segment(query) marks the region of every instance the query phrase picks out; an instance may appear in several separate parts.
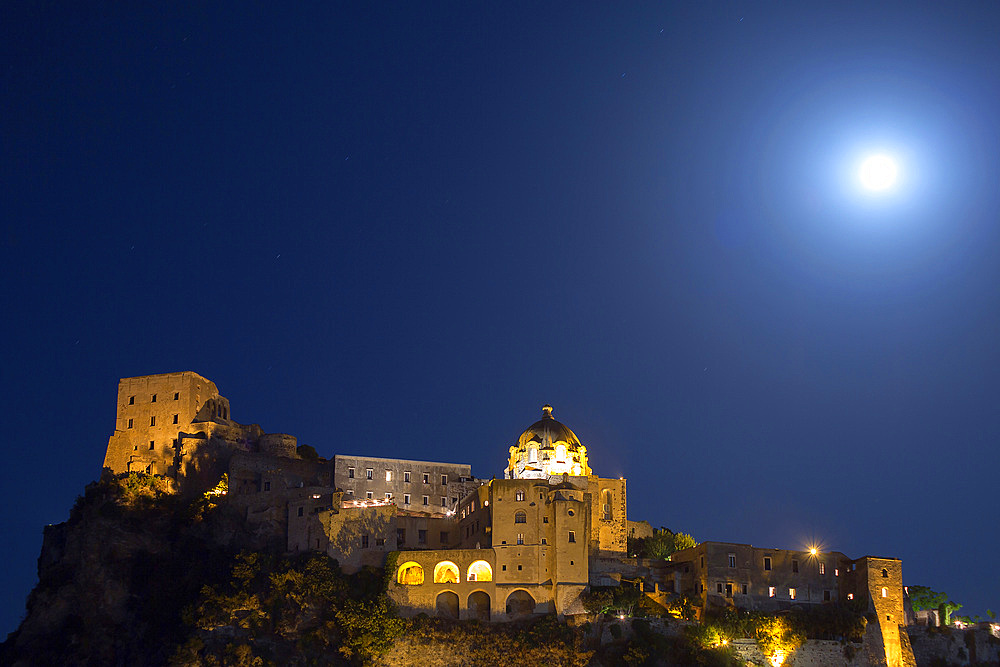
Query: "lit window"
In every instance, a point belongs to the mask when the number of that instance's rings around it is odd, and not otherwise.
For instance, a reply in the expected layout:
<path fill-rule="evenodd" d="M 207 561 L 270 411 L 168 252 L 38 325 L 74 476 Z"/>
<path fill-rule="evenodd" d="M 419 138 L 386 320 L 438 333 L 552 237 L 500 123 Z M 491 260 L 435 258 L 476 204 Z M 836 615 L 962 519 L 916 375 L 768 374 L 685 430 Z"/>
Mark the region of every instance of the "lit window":
<path fill-rule="evenodd" d="M 387 500 L 391 500 L 392 498 L 392 493 L 390 492 L 386 492 L 385 495 L 385 499 Z"/>
<path fill-rule="evenodd" d="M 821 562 L 819 564 L 819 574 L 821 575 L 825 575 L 825 563 Z"/>
<path fill-rule="evenodd" d="M 731 568 L 735 568 L 736 566 L 736 555 L 734 554 L 728 554 L 728 559 L 729 567 Z"/>
<path fill-rule="evenodd" d="M 775 597 L 776 593 L 776 588 L 774 587 L 769 587 L 768 590 L 768 594 L 770 598 L 771 598 Z"/>
<path fill-rule="evenodd" d="M 385 481 L 387 482 L 391 482 L 392 480 L 392 471 L 390 470 L 386 470 L 385 473 Z"/>
<path fill-rule="evenodd" d="M 835 568 L 834 572 L 835 576 L 839 576 L 839 568 Z"/>
<path fill-rule="evenodd" d="M 150 426 L 155 426 L 156 422 L 156 418 L 155 416 L 151 416 L 150 419 Z"/>
<path fill-rule="evenodd" d="M 561 463 L 565 463 L 566 453 L 566 446 L 561 444 L 556 446 L 556 456 L 557 462 Z"/>
<path fill-rule="evenodd" d="M 410 504 L 410 494 L 404 494 L 404 504 L 406 504 L 406 505 Z"/>
<path fill-rule="evenodd" d="M 794 588 L 789 588 L 789 598 L 793 600 L 796 599 L 796 589 Z"/>
<path fill-rule="evenodd" d="M 422 504 L 426 506 L 427 505 L 429 504 L 429 496 L 424 495 L 423 497 L 422 495 Z"/>
<path fill-rule="evenodd" d="M 404 482 L 410 482 L 410 475 L 411 475 L 410 471 L 404 471 Z"/>
<path fill-rule="evenodd" d="M 569 531 L 569 536 L 568 541 L 572 543 L 576 543 L 575 535 L 575 531 Z"/>
<path fill-rule="evenodd" d="M 887 589 L 886 587 L 882 587 L 881 592 L 881 596 L 882 598 L 886 598 L 887 596 Z"/>
<path fill-rule="evenodd" d="M 517 523 L 526 523 L 526 513 L 523 511 L 519 511 L 515 513 L 514 522 Z"/>
<path fill-rule="evenodd" d="M 429 482 L 429 473 L 423 473 L 422 476 L 422 480 L 424 484 L 428 484 Z"/>
<path fill-rule="evenodd" d="M 853 600 L 854 598 L 854 597 L 853 593 L 848 593 L 847 598 L 849 600 Z"/>
<path fill-rule="evenodd" d="M 157 395 L 155 394 L 154 393 L 151 397 L 151 403 L 155 403 L 157 400 Z"/>
<path fill-rule="evenodd" d="M 355 468 L 353 467 L 349 467 L 348 470 L 348 478 L 352 479 L 355 478 Z"/>
<path fill-rule="evenodd" d="M 515 496 L 515 500 L 518 501 L 524 501 L 525 499 L 525 495 L 524 491 L 520 489 L 516 491 Z"/>
<path fill-rule="evenodd" d="M 764 570 L 769 572 L 772 568 L 772 561 L 771 557 L 764 557 Z"/>
<path fill-rule="evenodd" d="M 373 499 L 373 492 L 371 491 L 366 491 L 366 498 L 369 499 Z"/>
<path fill-rule="evenodd" d="M 373 480 L 373 469 L 366 469 L 366 478 L 369 480 Z"/>
<path fill-rule="evenodd" d="M 516 544 L 520 545 L 524 545 L 523 534 L 519 533 L 518 535 L 517 533 L 517 539 Z"/>

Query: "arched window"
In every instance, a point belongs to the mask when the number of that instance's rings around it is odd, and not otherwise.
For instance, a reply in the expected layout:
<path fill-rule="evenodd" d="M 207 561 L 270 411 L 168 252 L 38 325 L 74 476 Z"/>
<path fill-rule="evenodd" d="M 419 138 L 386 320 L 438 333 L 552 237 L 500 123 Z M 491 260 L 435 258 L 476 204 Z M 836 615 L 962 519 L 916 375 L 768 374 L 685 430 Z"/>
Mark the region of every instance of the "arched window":
<path fill-rule="evenodd" d="M 472 581 L 487 582 L 492 581 L 492 569 L 489 563 L 484 560 L 479 560 L 474 562 L 469 566 L 467 574 L 467 581 L 472 582 Z"/>
<path fill-rule="evenodd" d="M 514 522 L 522 524 L 526 522 L 526 513 L 523 511 L 517 511 L 514 516 Z"/>
<path fill-rule="evenodd" d="M 886 587 L 882 587 L 881 592 L 881 597 L 886 598 L 887 596 L 887 589 Z"/>
<path fill-rule="evenodd" d="M 606 489 L 602 491 L 602 515 L 604 520 L 612 520 L 612 497 L 611 490 Z"/>
<path fill-rule="evenodd" d="M 422 567 L 416 562 L 410 561 L 401 565 L 397 572 L 397 583 L 404 585 L 421 585 L 424 581 L 424 573 Z"/>
<path fill-rule="evenodd" d="M 518 489 L 515 494 L 515 500 L 518 501 L 524 501 L 525 499 L 525 493 L 523 489 Z"/>
<path fill-rule="evenodd" d="M 434 583 L 460 583 L 460 578 L 458 566 L 454 563 L 450 561 L 442 561 L 435 566 L 434 573 Z"/>
<path fill-rule="evenodd" d="M 556 446 L 556 458 L 557 462 L 561 463 L 565 462 L 566 456 L 566 446 L 561 444 Z"/>
<path fill-rule="evenodd" d="M 882 577 L 884 578 L 888 578 L 888 573 L 887 569 L 883 568 L 882 571 Z"/>

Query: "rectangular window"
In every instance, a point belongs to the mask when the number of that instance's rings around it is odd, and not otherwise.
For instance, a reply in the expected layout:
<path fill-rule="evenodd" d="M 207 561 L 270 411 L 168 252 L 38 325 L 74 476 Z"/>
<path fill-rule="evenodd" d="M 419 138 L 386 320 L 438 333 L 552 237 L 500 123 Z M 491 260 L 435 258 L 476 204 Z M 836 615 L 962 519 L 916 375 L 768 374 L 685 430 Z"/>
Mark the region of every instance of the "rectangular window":
<path fill-rule="evenodd" d="M 700 559 L 700 567 L 704 569 L 705 565 L 705 556 L 701 556 Z"/>
<path fill-rule="evenodd" d="M 385 473 L 385 481 L 387 482 L 391 482 L 392 480 L 392 471 L 390 470 L 386 470 Z"/>
<path fill-rule="evenodd" d="M 128 404 L 130 405 L 134 405 L 135 400 L 135 396 L 130 396 L 129 399 Z"/>
<path fill-rule="evenodd" d="M 718 594 L 722 594 L 723 590 L 723 585 L 720 581 L 718 584 L 717 582 L 717 592 Z"/>
<path fill-rule="evenodd" d="M 405 528 L 397 528 L 397 542 L 401 545 L 405 543 L 406 534 L 405 532 Z"/>
<path fill-rule="evenodd" d="M 418 530 L 418 544 L 426 544 L 427 538 L 427 530 Z"/>
<path fill-rule="evenodd" d="M 569 536 L 568 541 L 572 543 L 576 543 L 575 535 L 575 531 L 569 531 Z"/>
<path fill-rule="evenodd" d="M 422 480 L 423 484 L 429 484 L 429 473 L 423 473 L 422 476 Z"/>
<path fill-rule="evenodd" d="M 129 420 L 128 418 L 127 427 L 128 429 L 132 429 L 133 427 L 133 420 L 131 417 Z"/>
<path fill-rule="evenodd" d="M 156 394 L 152 394 L 151 399 L 151 403 L 155 403 L 157 400 L 157 396 Z"/>
<path fill-rule="evenodd" d="M 447 531 L 441 531 L 440 534 L 440 543 L 443 545 L 447 544 L 449 540 L 449 532 Z"/>
<path fill-rule="evenodd" d="M 771 557 L 767 556 L 768 557 L 764 557 L 764 570 L 769 572 L 772 568 L 772 562 Z"/>
<path fill-rule="evenodd" d="M 361 548 L 368 548 L 369 544 L 369 536 L 367 535 L 362 535 L 361 538 Z"/>
<path fill-rule="evenodd" d="M 150 419 L 150 426 L 155 426 L 156 422 L 156 418 L 155 416 L 151 416 Z"/>
<path fill-rule="evenodd" d="M 796 589 L 794 588 L 789 588 L 789 598 L 793 600 L 796 599 Z"/>
<path fill-rule="evenodd" d="M 409 483 L 410 481 L 410 475 L 411 475 L 410 471 L 404 471 L 404 482 Z"/>
<path fill-rule="evenodd" d="M 173 424 L 178 424 L 179 422 L 179 414 L 174 414 L 173 417 Z"/>
<path fill-rule="evenodd" d="M 355 468 L 353 467 L 349 467 L 348 470 L 348 478 L 351 479 L 355 478 Z"/>
<path fill-rule="evenodd" d="M 825 575 L 825 563 L 821 562 L 819 564 L 819 574 L 821 575 Z"/>
<path fill-rule="evenodd" d="M 371 491 L 366 491 L 366 498 L 369 499 L 373 499 L 373 492 Z"/>
<path fill-rule="evenodd" d="M 174 400 L 179 400 L 179 392 L 175 392 L 174 395 Z"/>
<path fill-rule="evenodd" d="M 736 555 L 731 553 L 732 554 L 728 554 L 728 559 L 729 567 L 731 568 L 735 568 L 736 566 Z"/>
<path fill-rule="evenodd" d="M 541 540 L 541 544 L 545 545 L 547 544 L 547 540 L 546 538 L 542 538 Z"/>
<path fill-rule="evenodd" d="M 748 584 L 744 583 L 741 587 L 741 592 L 744 596 L 748 594 Z"/>
<path fill-rule="evenodd" d="M 458 498 L 456 497 L 452 497 L 451 499 L 451 503 L 453 504 L 457 504 Z"/>
<path fill-rule="evenodd" d="M 824 590 L 823 597 L 824 601 L 830 601 L 831 599 L 831 591 L 829 590 Z"/>
<path fill-rule="evenodd" d="M 447 497 L 441 497 L 441 507 L 447 507 Z"/>
<path fill-rule="evenodd" d="M 369 480 L 373 480 L 373 469 L 366 469 L 366 478 Z"/>
<path fill-rule="evenodd" d="M 448 476 L 446 475 L 441 475 L 441 485 L 447 485 L 448 481 Z"/>
<path fill-rule="evenodd" d="M 376 547 L 384 547 L 385 542 L 385 538 L 377 538 L 376 537 L 375 542 Z"/>
<path fill-rule="evenodd" d="M 522 569 L 522 565 L 519 564 L 518 566 L 518 570 L 521 571 Z"/>
<path fill-rule="evenodd" d="M 410 503 L 410 494 L 404 494 L 404 503 L 405 505 L 409 505 Z"/>
<path fill-rule="evenodd" d="M 298 517 L 302 517 L 304 514 L 304 508 L 302 507 L 298 507 L 297 511 L 297 515 Z"/>
<path fill-rule="evenodd" d="M 543 523 L 549 523 L 549 519 L 546 515 L 544 518 L 543 516 Z"/>
<path fill-rule="evenodd" d="M 517 534 L 517 539 L 516 544 L 520 545 L 524 545 L 523 534 L 518 533 L 520 534 Z"/>
<path fill-rule="evenodd" d="M 424 495 L 423 497 L 422 495 L 422 504 L 426 506 L 427 505 L 429 504 L 429 496 Z"/>
<path fill-rule="evenodd" d="M 503 566 L 502 564 L 502 571 L 506 571 L 507 567 L 505 563 Z"/>
<path fill-rule="evenodd" d="M 799 571 L 798 560 L 793 559 L 791 563 L 792 567 L 792 572 L 794 573 L 798 573 Z"/>
<path fill-rule="evenodd" d="M 834 573 L 835 576 L 839 576 L 839 568 L 835 568 Z"/>
<path fill-rule="evenodd" d="M 854 597 L 853 593 L 848 593 L 847 598 L 849 600 L 853 600 L 854 598 Z"/>
<path fill-rule="evenodd" d="M 732 598 L 733 596 L 732 584 L 731 583 L 727 583 L 725 587 L 725 594 L 727 598 Z"/>
<path fill-rule="evenodd" d="M 770 598 L 774 598 L 776 594 L 776 588 L 774 587 L 768 587 L 768 594 Z"/>
<path fill-rule="evenodd" d="M 524 501 L 525 499 L 525 495 L 524 491 L 520 489 L 516 491 L 515 496 L 515 500 L 518 501 Z"/>
<path fill-rule="evenodd" d="M 151 440 L 149 443 L 149 450 L 154 450 L 154 441 Z"/>
<path fill-rule="evenodd" d="M 391 500 L 392 498 L 392 493 L 390 492 L 386 492 L 385 495 L 385 499 L 387 500 Z"/>
<path fill-rule="evenodd" d="M 270 481 L 265 481 L 264 484 L 264 491 L 270 491 L 271 484 Z"/>

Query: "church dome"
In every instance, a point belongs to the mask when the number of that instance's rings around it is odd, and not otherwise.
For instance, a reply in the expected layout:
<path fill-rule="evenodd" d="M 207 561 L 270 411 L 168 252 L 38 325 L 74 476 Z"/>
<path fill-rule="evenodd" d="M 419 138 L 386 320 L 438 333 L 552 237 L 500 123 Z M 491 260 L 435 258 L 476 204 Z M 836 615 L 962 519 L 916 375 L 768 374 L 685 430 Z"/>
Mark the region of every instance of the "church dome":
<path fill-rule="evenodd" d="M 587 458 L 586 449 L 572 430 L 552 417 L 552 406 L 546 405 L 542 407 L 543 417 L 527 428 L 519 437 L 516 445 L 510 446 L 510 455 L 508 467 L 505 471 L 505 477 L 515 479 L 547 479 L 553 476 L 568 474 L 574 476 L 584 476 L 592 474 Z"/>

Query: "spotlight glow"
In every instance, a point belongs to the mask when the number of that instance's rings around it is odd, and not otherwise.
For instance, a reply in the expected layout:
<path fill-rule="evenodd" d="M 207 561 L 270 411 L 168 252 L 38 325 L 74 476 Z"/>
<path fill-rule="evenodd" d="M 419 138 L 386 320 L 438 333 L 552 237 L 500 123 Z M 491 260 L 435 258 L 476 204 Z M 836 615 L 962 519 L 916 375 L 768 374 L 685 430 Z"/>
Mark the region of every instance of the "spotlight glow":
<path fill-rule="evenodd" d="M 869 190 L 878 191 L 886 190 L 895 184 L 898 173 L 897 165 L 892 158 L 883 154 L 869 156 L 861 165 L 859 175 L 862 185 Z"/>

